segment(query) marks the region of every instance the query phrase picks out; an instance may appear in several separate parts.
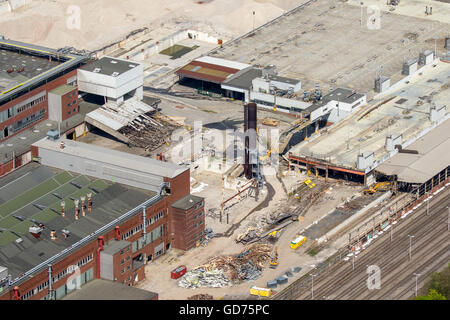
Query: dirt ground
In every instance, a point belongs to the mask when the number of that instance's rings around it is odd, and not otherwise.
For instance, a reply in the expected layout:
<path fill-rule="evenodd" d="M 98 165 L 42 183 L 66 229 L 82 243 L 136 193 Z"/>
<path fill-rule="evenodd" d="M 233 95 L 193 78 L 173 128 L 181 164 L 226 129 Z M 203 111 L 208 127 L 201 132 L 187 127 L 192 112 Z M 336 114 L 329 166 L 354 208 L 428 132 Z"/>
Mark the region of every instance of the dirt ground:
<path fill-rule="evenodd" d="M 210 258 L 218 255 L 237 254 L 244 250 L 245 246 L 235 242 L 236 236 L 245 229 L 244 225 L 253 217 L 257 217 L 271 210 L 276 210 L 288 200 L 284 188 L 290 190 L 293 186 L 303 182 L 307 175 L 292 172 L 282 179 L 285 186 L 274 176 L 267 176 L 266 180 L 276 191 L 267 207 L 253 213 L 242 223 L 242 227 L 236 229 L 231 236 L 213 238 L 205 247 L 201 246 L 185 252 L 176 249 L 172 249 L 160 258 L 146 266 L 146 279 L 137 286 L 147 290 L 158 292 L 160 300 L 173 299 L 186 299 L 192 295 L 205 293 L 212 295 L 216 299 L 249 299 L 249 289 L 251 285 L 265 287 L 267 282 L 280 276 L 290 268 L 300 266 L 304 269 L 299 273 L 295 273 L 289 280 L 288 284 L 278 286 L 278 290 L 291 283 L 293 279 L 302 275 L 313 266 L 326 254 L 326 250 L 312 257 L 305 252 L 306 245 L 294 251 L 290 247 L 289 243 L 300 231 L 330 212 L 347 198 L 360 191 L 361 187 L 331 182 L 332 187 L 326 191 L 326 196 L 315 204 L 306 214 L 302 221 L 295 221 L 283 230 L 280 237 L 275 244 L 278 248 L 279 264 L 276 269 L 271 269 L 266 266 L 261 277 L 254 281 L 247 281 L 229 287 L 219 288 L 207 288 L 187 289 L 178 287 L 177 280 L 170 279 L 170 271 L 180 265 L 186 265 L 189 270 L 204 263 Z M 235 209 L 240 211 L 239 217 L 245 216 L 256 204 L 253 199 L 246 199 Z M 200 193 L 208 194 L 215 185 L 210 184 Z M 212 227 L 212 220 L 207 220 L 206 227 Z M 211 193 L 210 198 L 215 199 L 215 195 Z M 206 175 L 205 181 L 211 182 Z"/>
<path fill-rule="evenodd" d="M 20 8 L 13 12 L 0 15 L 0 29 L 7 38 L 55 48 L 71 46 L 81 49 L 94 50 L 113 42 L 132 31 L 145 26 L 152 30 L 161 28 L 179 30 L 186 28 L 195 28 L 199 30 L 231 38 L 251 30 L 253 26 L 252 12 L 255 11 L 254 20 L 256 27 L 278 16 L 302 2 L 297 0 L 222 0 L 204 1 L 182 0 L 176 1 L 154 0 L 130 0 L 126 1 L 112 0 L 37 0 Z M 74 16 L 79 12 L 79 20 Z"/>

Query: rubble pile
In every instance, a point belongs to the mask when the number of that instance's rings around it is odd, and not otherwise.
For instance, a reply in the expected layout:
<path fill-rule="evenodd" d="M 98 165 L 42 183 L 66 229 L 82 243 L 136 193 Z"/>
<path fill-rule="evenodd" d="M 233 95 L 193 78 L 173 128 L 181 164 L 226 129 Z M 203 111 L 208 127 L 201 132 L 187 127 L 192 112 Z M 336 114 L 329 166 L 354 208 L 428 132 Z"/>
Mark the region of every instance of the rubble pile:
<path fill-rule="evenodd" d="M 205 264 L 201 266 L 202 269 L 209 270 L 222 270 L 228 277 L 229 281 L 238 282 L 244 280 L 255 280 L 261 275 L 261 271 L 264 267 L 264 263 L 271 259 L 271 246 L 267 244 L 255 243 L 250 246 L 244 251 L 237 255 L 218 256 L 211 259 Z"/>
<path fill-rule="evenodd" d="M 187 298 L 189 300 L 213 300 L 213 296 L 208 294 L 198 294 Z"/>
<path fill-rule="evenodd" d="M 200 287 L 206 287 L 217 288 L 224 287 L 229 285 L 229 281 L 227 277 L 223 274 L 222 270 L 206 270 L 202 268 L 198 268 L 188 272 L 179 280 L 178 285 L 179 287 L 188 288 L 194 289 Z"/>

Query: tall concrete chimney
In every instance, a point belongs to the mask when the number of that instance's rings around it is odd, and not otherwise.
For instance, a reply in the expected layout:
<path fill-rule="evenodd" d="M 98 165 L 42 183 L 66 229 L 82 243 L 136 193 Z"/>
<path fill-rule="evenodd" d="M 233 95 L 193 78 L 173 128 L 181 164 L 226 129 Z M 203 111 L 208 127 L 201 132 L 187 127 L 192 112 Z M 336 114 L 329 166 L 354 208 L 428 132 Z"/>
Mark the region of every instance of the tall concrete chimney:
<path fill-rule="evenodd" d="M 255 159 L 256 155 L 257 139 L 256 135 L 257 125 L 257 107 L 256 103 L 249 103 L 244 106 L 244 129 L 245 133 L 244 170 L 245 177 L 250 180 L 253 176 L 253 168 L 252 164 L 256 163 L 257 159 Z"/>

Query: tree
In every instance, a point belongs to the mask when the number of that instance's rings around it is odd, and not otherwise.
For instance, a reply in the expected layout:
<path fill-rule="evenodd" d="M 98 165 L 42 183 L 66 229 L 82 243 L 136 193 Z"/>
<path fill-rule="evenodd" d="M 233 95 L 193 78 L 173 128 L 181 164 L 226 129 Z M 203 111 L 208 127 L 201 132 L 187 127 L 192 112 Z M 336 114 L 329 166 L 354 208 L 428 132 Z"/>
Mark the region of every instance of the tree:
<path fill-rule="evenodd" d="M 425 296 L 419 296 L 414 299 L 416 300 L 447 300 L 446 297 L 435 290 L 434 289 L 430 289 L 428 294 Z"/>
<path fill-rule="evenodd" d="M 450 299 L 450 263 L 449 266 L 442 272 L 436 272 L 432 274 L 432 279 L 430 288 L 435 290 L 446 297 L 448 299 Z"/>

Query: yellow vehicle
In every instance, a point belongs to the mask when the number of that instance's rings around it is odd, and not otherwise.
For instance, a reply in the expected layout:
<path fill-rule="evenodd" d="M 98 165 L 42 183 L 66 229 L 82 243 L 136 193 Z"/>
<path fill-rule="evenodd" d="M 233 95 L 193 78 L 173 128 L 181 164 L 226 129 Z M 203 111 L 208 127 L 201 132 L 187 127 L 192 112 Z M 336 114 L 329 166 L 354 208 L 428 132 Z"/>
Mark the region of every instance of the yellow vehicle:
<path fill-rule="evenodd" d="M 268 297 L 272 296 L 271 295 L 271 289 L 269 288 L 262 288 L 254 286 L 253 286 L 251 287 L 250 288 L 250 294 L 253 295 Z"/>
<path fill-rule="evenodd" d="M 275 268 L 278 266 L 278 258 L 277 247 L 274 248 L 274 254 L 273 252 L 272 258 L 270 262 L 270 268 L 274 269 Z"/>
<path fill-rule="evenodd" d="M 291 249 L 296 249 L 300 246 L 306 242 L 307 238 L 303 236 L 300 236 L 298 237 L 290 243 Z"/>
<path fill-rule="evenodd" d="M 312 180 L 308 179 L 303 182 L 307 185 L 308 185 L 312 182 L 310 181 Z"/>
<path fill-rule="evenodd" d="M 389 189 L 389 186 L 392 184 L 389 182 L 379 182 L 373 187 L 369 187 L 369 188 L 364 190 L 363 193 L 366 194 L 373 194 L 375 193 L 379 190 L 385 191 Z"/>

